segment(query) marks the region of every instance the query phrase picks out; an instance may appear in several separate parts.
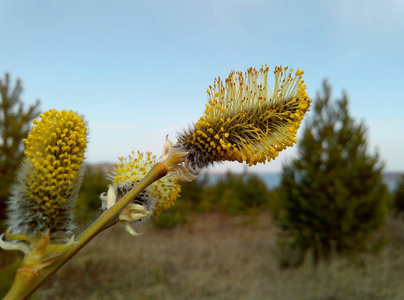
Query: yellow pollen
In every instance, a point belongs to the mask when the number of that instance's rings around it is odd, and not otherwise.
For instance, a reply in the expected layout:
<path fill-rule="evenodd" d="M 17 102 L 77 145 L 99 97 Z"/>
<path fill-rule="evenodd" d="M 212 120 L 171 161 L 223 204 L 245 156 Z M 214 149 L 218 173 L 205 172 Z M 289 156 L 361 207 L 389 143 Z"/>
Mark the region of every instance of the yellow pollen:
<path fill-rule="evenodd" d="M 82 117 L 71 111 L 58 111 L 53 109 L 41 114 L 41 121 L 35 120 L 33 129 L 25 140 L 26 148 L 24 152 L 28 164 L 32 164 L 33 168 L 26 183 L 26 197 L 27 201 L 32 201 L 38 204 L 38 209 L 48 216 L 49 224 L 53 224 L 51 231 L 63 230 L 62 225 L 57 220 L 60 214 L 59 210 L 65 214 L 67 209 L 64 204 L 70 201 L 74 201 L 71 198 L 73 186 L 77 183 L 77 175 L 83 162 L 86 145 L 86 127 Z M 70 133 L 62 137 L 61 132 Z M 74 145 L 74 147 L 66 146 L 68 145 Z"/>
<path fill-rule="evenodd" d="M 306 87 L 302 79 L 303 71 L 299 70 L 295 72 L 287 67 L 278 66 L 274 68 L 275 82 L 272 90 L 268 84 L 269 67 L 265 66 L 257 70 L 253 68 L 248 69 L 246 73 L 232 71 L 224 83 L 220 78 L 216 78 L 213 85 L 208 88 L 208 104 L 204 114 L 195 125 L 195 129 L 181 139 L 178 143 L 183 143 L 195 153 L 202 152 L 200 156 L 212 162 L 221 161 L 244 161 L 251 165 L 271 160 L 278 156 L 279 152 L 296 143 L 296 134 L 304 115 L 310 107 L 310 100 L 306 92 Z M 218 140 L 219 147 L 213 140 Z"/>

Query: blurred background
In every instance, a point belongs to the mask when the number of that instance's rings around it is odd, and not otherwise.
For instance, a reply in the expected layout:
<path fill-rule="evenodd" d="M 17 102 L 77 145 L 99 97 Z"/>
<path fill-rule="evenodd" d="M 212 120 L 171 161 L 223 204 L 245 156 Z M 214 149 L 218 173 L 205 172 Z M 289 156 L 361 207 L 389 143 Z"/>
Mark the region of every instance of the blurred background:
<path fill-rule="evenodd" d="M 99 194 L 107 190 L 106 176 L 119 156 L 129 155 L 132 150 L 152 151 L 157 157 L 161 155 L 166 134 L 175 142 L 177 135 L 198 120 L 205 108 L 206 90 L 216 77 L 226 78 L 231 70 L 241 71 L 267 64 L 271 68 L 281 65 L 304 70 L 304 79 L 313 104 L 298 134 L 298 145 L 282 152 L 274 162 L 250 167 L 237 163 L 223 163 L 210 168 L 195 182 L 182 185 L 182 196 L 175 207 L 142 227 L 143 236 L 134 239 L 117 226 L 99 236 L 62 269 L 35 295 L 36 299 L 261 299 L 403 299 L 404 291 L 400 283 L 404 278 L 404 259 L 400 257 L 404 247 L 404 178 L 403 102 L 401 73 L 404 66 L 404 3 L 398 0 L 372 1 L 213 1 L 20 1 L 2 0 L 0 4 L 0 73 L 2 102 L 0 116 L 0 195 L 1 231 L 4 231 L 5 205 L 23 150 L 22 139 L 26 137 L 31 123 L 42 112 L 52 108 L 73 110 L 85 116 L 90 132 L 86 156 L 87 170 L 77 208 L 78 232 L 100 213 Z M 11 282 L 19 256 L 0 251 L 0 291 L 4 293 Z"/>

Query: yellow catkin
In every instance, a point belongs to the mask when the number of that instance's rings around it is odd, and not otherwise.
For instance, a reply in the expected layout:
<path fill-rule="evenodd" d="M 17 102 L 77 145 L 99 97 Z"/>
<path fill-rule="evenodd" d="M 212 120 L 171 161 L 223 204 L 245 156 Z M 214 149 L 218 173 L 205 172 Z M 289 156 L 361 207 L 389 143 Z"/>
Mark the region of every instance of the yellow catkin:
<path fill-rule="evenodd" d="M 310 105 L 310 100 L 305 90 L 306 88 L 302 79 L 303 71 L 298 70 L 295 72 L 287 67 L 276 67 L 274 71 L 275 77 L 275 85 L 271 91 L 268 85 L 268 75 L 269 69 L 266 65 L 259 70 L 250 67 L 244 75 L 240 72 L 231 72 L 225 83 L 219 78 L 215 79 L 214 85 L 207 90 L 208 100 L 204 114 L 189 132 L 179 136 L 179 143 L 184 151 L 188 151 L 188 162 L 194 167 L 202 168 L 214 162 L 225 161 L 234 161 L 245 162 L 251 165 L 271 160 L 278 156 L 279 152 L 296 143 L 296 134 L 302 120 Z"/>
<path fill-rule="evenodd" d="M 116 165 L 112 173 L 107 176 L 112 181 L 111 185 L 118 191 L 118 199 L 121 197 L 136 185 L 152 168 L 157 162 L 156 157 L 149 152 L 144 153 L 138 152 L 136 153 L 132 151 L 132 155 L 119 158 L 121 162 Z M 158 180 L 148 187 L 135 199 L 134 203 L 142 205 L 157 215 L 161 212 L 171 207 L 175 204 L 175 200 L 179 197 L 181 189 L 179 184 L 177 183 L 178 179 L 174 174 L 170 173 L 168 175 Z"/>
<path fill-rule="evenodd" d="M 80 170 L 84 159 L 84 153 L 86 146 L 86 137 L 87 131 L 85 123 L 82 117 L 71 111 L 59 111 L 52 109 L 42 114 L 39 121 L 35 119 L 33 129 L 25 140 L 26 148 L 24 152 L 26 158 L 19 173 L 19 183 L 15 185 L 11 199 L 10 210 L 9 226 L 13 232 L 20 232 L 28 234 L 33 234 L 49 229 L 52 233 L 60 231 L 67 232 L 73 228 L 72 219 L 72 212 L 81 182 L 81 174 Z M 17 220 L 23 216 L 23 221 Z"/>

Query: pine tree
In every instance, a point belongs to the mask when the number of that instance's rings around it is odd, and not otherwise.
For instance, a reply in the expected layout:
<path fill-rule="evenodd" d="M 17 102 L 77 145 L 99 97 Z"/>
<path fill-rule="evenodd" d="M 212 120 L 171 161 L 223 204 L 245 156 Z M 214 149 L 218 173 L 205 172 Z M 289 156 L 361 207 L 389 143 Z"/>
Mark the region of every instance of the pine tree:
<path fill-rule="evenodd" d="M 401 214 L 403 214 L 404 212 L 404 175 L 402 175 L 399 181 L 398 181 L 396 189 L 394 193 L 394 206 L 397 212 Z"/>
<path fill-rule="evenodd" d="M 352 255 L 364 250 L 375 230 L 379 228 L 385 220 L 387 208 L 386 197 L 386 187 L 382 181 L 382 165 L 377 154 L 372 155 L 368 153 L 366 135 L 367 130 L 363 122 L 358 124 L 350 115 L 348 109 L 348 99 L 346 93 L 334 103 L 331 100 L 331 88 L 324 80 L 323 89 L 323 94 L 318 93 L 313 114 L 306 124 L 303 137 L 300 141 L 298 158 L 288 165 L 284 166 L 282 180 L 282 187 L 285 197 L 283 214 L 279 217 L 278 222 L 282 230 L 284 237 L 288 237 L 292 247 L 299 253 L 301 259 L 310 250 L 316 263 L 319 259 L 327 258 L 334 252 L 341 254 Z"/>
<path fill-rule="evenodd" d="M 31 105 L 26 109 L 20 97 L 22 90 L 21 80 L 17 80 L 15 86 L 11 88 L 10 78 L 9 74 L 5 74 L 4 80 L 0 80 L 1 105 L 0 116 L 0 221 L 0 230 L 2 227 L 1 221 L 4 221 L 4 216 L 6 201 L 9 195 L 11 185 L 15 179 L 15 173 L 20 163 L 23 156 L 23 152 L 24 148 L 23 141 L 27 136 L 31 126 L 32 120 L 39 116 L 38 108 L 39 103 L 38 99 L 35 104 Z"/>
<path fill-rule="evenodd" d="M 229 171 L 217 181 L 214 185 L 206 187 L 201 205 L 206 210 L 211 210 L 229 213 L 231 214 L 250 213 L 256 212 L 260 208 L 261 208 L 268 203 L 268 197 L 269 193 L 264 181 L 257 175 L 249 173 L 245 170 L 242 174 L 236 174 Z"/>

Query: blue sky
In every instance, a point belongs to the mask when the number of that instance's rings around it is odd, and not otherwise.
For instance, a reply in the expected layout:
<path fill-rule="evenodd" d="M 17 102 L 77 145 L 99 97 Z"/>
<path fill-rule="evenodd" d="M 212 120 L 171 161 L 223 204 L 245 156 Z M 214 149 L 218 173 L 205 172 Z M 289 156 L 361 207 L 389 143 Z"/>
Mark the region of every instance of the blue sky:
<path fill-rule="evenodd" d="M 54 1 L 27 1 L 1 0 L 0 5 L 0 73 L 9 72 L 13 79 L 22 78 L 24 87 L 23 100 L 28 103 L 40 98 L 42 111 L 52 108 L 74 110 L 84 115 L 89 124 L 90 138 L 87 154 L 87 162 L 116 162 L 117 157 L 129 154 L 131 150 L 150 151 L 160 156 L 166 133 L 174 141 L 177 133 L 199 118 L 203 111 L 206 100 L 206 89 L 217 76 L 226 77 L 231 70 L 244 71 L 249 67 L 285 65 L 304 70 L 308 93 L 313 99 L 324 78 L 328 79 L 333 88 L 333 97 L 339 97 L 344 89 L 349 94 L 351 114 L 358 120 L 365 120 L 369 130 L 370 152 L 378 149 L 388 171 L 403 171 L 404 119 L 402 115 L 404 99 L 401 89 L 404 84 L 402 73 L 404 69 L 404 2 L 400 0 L 368 1 L 361 0 L 323 1 L 278 1 L 242 0 L 226 1 L 215 0 L 203 1 Z M 257 172 L 279 172 L 284 162 L 289 161 L 296 155 L 296 147 L 282 152 L 278 158 L 269 164 L 252 167 Z M 242 170 L 243 166 L 237 163 L 214 166 L 210 171 Z"/>

